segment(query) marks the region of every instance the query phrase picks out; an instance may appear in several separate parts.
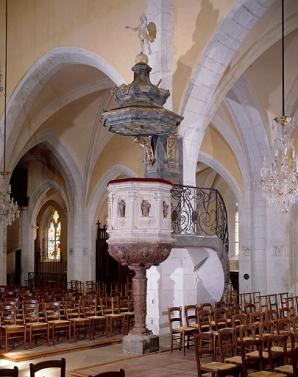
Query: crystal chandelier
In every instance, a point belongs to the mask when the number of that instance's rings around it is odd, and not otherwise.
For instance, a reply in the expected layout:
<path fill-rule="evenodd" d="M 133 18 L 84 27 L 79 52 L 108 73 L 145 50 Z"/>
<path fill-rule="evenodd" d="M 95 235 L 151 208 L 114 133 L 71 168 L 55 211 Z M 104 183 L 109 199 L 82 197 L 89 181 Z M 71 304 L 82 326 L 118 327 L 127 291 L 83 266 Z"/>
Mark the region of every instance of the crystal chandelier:
<path fill-rule="evenodd" d="M 5 166 L 6 158 L 6 132 L 7 102 L 7 0 L 6 1 L 6 30 L 5 53 L 5 74 L 4 97 L 4 147 L 3 152 L 4 170 L 0 172 L 0 216 L 3 229 L 10 225 L 14 222 L 16 217 L 19 217 L 19 212 L 17 202 L 14 203 L 14 200 L 10 198 L 11 191 L 11 187 L 9 183 L 10 179 L 10 173 L 6 172 Z"/>
<path fill-rule="evenodd" d="M 295 157 L 294 139 L 289 136 L 292 129 L 291 125 L 293 118 L 289 116 L 285 116 L 284 85 L 284 0 L 282 0 L 282 112 L 283 116 L 277 117 L 272 121 L 276 124 L 276 135 L 273 146 L 273 158 L 269 167 L 265 156 L 261 169 L 261 175 L 260 182 L 262 191 L 262 195 L 266 200 L 269 206 L 274 205 L 280 207 L 281 211 L 285 213 L 289 210 L 290 206 L 297 201 L 298 195 L 298 158 Z"/>

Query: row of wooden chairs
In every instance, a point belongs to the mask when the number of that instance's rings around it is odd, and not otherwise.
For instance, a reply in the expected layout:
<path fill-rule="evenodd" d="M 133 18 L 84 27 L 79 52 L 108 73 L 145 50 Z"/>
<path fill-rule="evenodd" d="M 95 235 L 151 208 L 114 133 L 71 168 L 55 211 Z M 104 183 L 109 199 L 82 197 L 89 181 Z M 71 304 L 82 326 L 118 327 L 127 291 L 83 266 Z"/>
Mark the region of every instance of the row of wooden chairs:
<path fill-rule="evenodd" d="M 251 376 L 256 377 L 285 377 L 290 375 L 297 377 L 298 373 L 297 362 L 297 357 L 298 349 L 292 345 L 288 346 L 286 335 L 277 335 L 269 336 L 267 340 L 268 356 L 264 357 L 263 343 L 261 338 L 257 339 L 250 338 L 241 340 L 240 345 L 241 352 L 239 357 L 237 350 L 237 346 L 236 335 L 234 329 L 223 329 L 219 331 L 218 342 L 220 354 L 220 362 L 215 361 L 214 354 L 214 348 L 216 347 L 215 338 L 212 332 L 199 334 L 195 335 L 194 341 L 196 358 L 198 372 L 198 376 L 206 372 L 214 374 L 219 377 L 224 376 L 227 374 L 237 376 L 241 373 L 243 377 Z M 250 374 L 252 368 L 256 368 L 257 372 Z"/>
<path fill-rule="evenodd" d="M 265 333 L 269 335 L 280 334 L 292 331 L 298 332 L 298 317 L 288 318 L 290 317 L 273 318 L 269 316 L 273 314 L 274 311 L 268 311 L 264 313 L 260 312 L 253 312 L 248 315 L 241 313 L 234 314 L 227 318 L 227 308 L 216 308 L 213 313 L 209 310 L 198 310 L 197 305 L 186 305 L 185 308 L 186 326 L 183 325 L 182 311 L 182 307 L 176 307 L 168 308 L 168 319 L 170 328 L 171 342 L 171 350 L 173 347 L 173 343 L 177 340 L 183 344 L 183 351 L 185 355 L 185 343 L 188 347 L 193 338 L 194 334 L 213 331 L 214 333 L 218 332 L 221 328 L 231 327 L 239 330 L 242 326 L 246 326 L 247 331 L 250 325 L 252 330 L 259 336 L 263 336 Z"/>
<path fill-rule="evenodd" d="M 246 304 L 253 304 L 257 311 L 273 310 L 277 310 L 280 308 L 289 307 L 293 311 L 293 315 L 298 315 L 298 296 L 290 296 L 289 292 L 285 292 L 273 294 L 263 295 L 259 292 L 250 292 L 238 294 L 237 292 L 233 291 L 228 291 L 226 298 L 226 302 L 228 307 L 236 305 L 241 305 L 243 311 Z"/>
<path fill-rule="evenodd" d="M 30 377 L 35 377 L 36 373 L 42 370 L 50 368 L 57 368 L 60 373 L 60 377 L 66 377 L 66 362 L 65 358 L 61 358 L 61 360 L 49 360 L 40 362 L 35 364 L 29 363 Z M 120 371 L 111 371 L 100 373 L 96 375 L 90 376 L 88 377 L 125 377 L 125 371 L 121 368 Z M 4 369 L 0 369 L 0 377 L 18 377 L 18 373 L 19 371 L 16 365 L 13 369 L 6 368 Z"/>
<path fill-rule="evenodd" d="M 17 309 L 15 305 L 9 304 L 0 305 L 0 344 L 2 349 L 2 338 L 4 338 L 5 344 L 5 352 L 8 352 L 8 342 L 10 339 L 14 342 L 19 339 L 23 339 L 24 349 L 26 349 L 26 339 L 28 333 L 29 337 L 30 347 L 32 347 L 32 339 L 34 335 L 37 343 L 37 336 L 46 336 L 48 346 L 50 330 L 52 333 L 52 344 L 55 345 L 55 337 L 64 334 L 71 343 L 71 333 L 75 343 L 80 333 L 89 334 L 89 340 L 94 339 L 96 330 L 100 330 L 101 335 L 112 336 L 113 328 L 114 323 L 120 324 L 124 335 L 128 331 L 134 317 L 134 312 L 130 311 L 129 306 L 129 298 L 126 302 L 122 301 L 126 306 L 119 306 L 119 298 L 108 298 L 104 297 L 99 300 L 91 298 L 87 298 L 82 300 L 69 300 L 61 302 L 47 302 L 43 303 L 41 308 L 38 302 L 23 304 L 22 309 L 22 320 L 17 318 Z"/>
<path fill-rule="evenodd" d="M 86 281 L 72 280 L 67 283 L 67 287 L 58 287 L 54 284 L 49 284 L 45 286 L 38 286 L 40 287 L 30 286 L 15 285 L 11 286 L 1 285 L 0 288 L 0 295 L 7 293 L 13 294 L 34 293 L 43 294 L 51 292 L 75 292 L 79 293 L 83 295 L 92 292 L 99 294 L 106 295 L 111 295 L 118 292 L 122 296 L 127 295 L 131 297 L 133 296 L 133 285 L 131 281 L 125 284 L 121 284 L 116 282 L 107 283 L 103 282 Z"/>

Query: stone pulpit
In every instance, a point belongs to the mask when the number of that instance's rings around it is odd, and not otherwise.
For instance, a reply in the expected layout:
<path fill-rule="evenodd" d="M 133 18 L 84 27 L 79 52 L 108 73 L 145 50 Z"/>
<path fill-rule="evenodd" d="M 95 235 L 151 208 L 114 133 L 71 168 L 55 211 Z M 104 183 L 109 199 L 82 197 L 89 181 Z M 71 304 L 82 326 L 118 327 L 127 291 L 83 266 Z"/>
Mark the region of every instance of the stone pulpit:
<path fill-rule="evenodd" d="M 108 216 L 109 252 L 112 257 L 135 272 L 133 280 L 133 292 L 135 319 L 134 327 L 123 339 L 123 353 L 142 354 L 157 351 L 159 347 L 159 338 L 148 329 L 146 323 L 147 303 L 146 305 L 147 284 L 146 270 L 153 265 L 157 266 L 168 257 L 175 241 L 171 234 L 171 191 L 172 183 L 161 179 L 130 178 L 112 181 L 108 184 Z"/>

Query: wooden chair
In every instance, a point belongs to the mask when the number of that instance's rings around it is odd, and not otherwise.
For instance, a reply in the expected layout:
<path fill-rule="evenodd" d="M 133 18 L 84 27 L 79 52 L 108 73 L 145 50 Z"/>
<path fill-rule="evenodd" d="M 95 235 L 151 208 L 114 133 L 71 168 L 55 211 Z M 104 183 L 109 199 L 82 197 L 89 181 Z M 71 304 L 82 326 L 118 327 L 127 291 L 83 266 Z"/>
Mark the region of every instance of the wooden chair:
<path fill-rule="evenodd" d="M 197 312 L 197 317 L 198 329 L 199 333 L 211 331 L 212 329 L 212 315 L 211 310 L 201 310 Z"/>
<path fill-rule="evenodd" d="M 40 321 L 39 316 L 39 311 L 38 304 L 28 303 L 30 304 L 23 304 L 22 309 L 23 316 L 23 320 L 24 324 L 29 331 L 29 345 L 31 349 L 32 347 L 32 336 L 35 335 L 36 337 L 36 345 L 37 343 L 37 337 L 40 336 L 46 336 L 47 342 L 48 347 L 49 345 L 49 335 L 50 327 L 49 323 Z"/>
<path fill-rule="evenodd" d="M 90 375 L 89 377 L 125 377 L 125 371 L 122 369 L 119 370 L 121 371 L 113 371 L 103 372 L 93 376 Z"/>
<path fill-rule="evenodd" d="M 268 298 L 269 308 L 267 309 L 274 310 L 278 310 L 277 294 L 270 294 L 269 296 L 268 294 Z"/>
<path fill-rule="evenodd" d="M 262 322 L 263 317 L 263 313 L 259 311 L 255 311 L 257 312 L 253 312 L 249 314 L 249 324 L 257 326 L 256 327 L 256 328 L 258 327 L 260 322 Z"/>
<path fill-rule="evenodd" d="M 204 373 L 209 373 L 216 374 L 217 377 L 234 374 L 236 376 L 238 376 L 238 369 L 237 365 L 228 363 L 218 362 L 214 361 L 214 338 L 211 332 L 207 333 L 201 333 L 196 335 L 194 339 L 195 349 L 195 353 L 197 366 L 198 376 L 200 376 Z M 203 359 L 207 357 L 208 362 L 203 363 Z M 204 343 L 204 347 L 199 346 Z"/>
<path fill-rule="evenodd" d="M 111 337 L 113 334 L 113 325 L 116 321 L 117 326 L 120 328 L 120 333 L 122 327 L 122 331 L 124 335 L 125 333 L 125 314 L 120 312 L 119 303 L 119 297 L 117 296 L 115 297 L 103 297 L 102 299 L 103 313 L 108 319 L 108 333 Z"/>
<path fill-rule="evenodd" d="M 5 348 L 5 352 L 8 353 L 8 341 L 11 340 L 13 341 L 13 347 L 17 339 L 23 339 L 23 345 L 26 350 L 26 326 L 23 324 L 17 324 L 17 310 L 15 305 L 1 305 L 0 308 L 0 347 L 2 350 L 2 339 L 4 335 Z"/>
<path fill-rule="evenodd" d="M 100 310 L 98 310 L 98 308 L 97 299 L 90 298 L 89 299 L 85 299 L 82 303 L 84 318 L 89 318 L 91 321 L 91 336 L 93 340 L 94 338 L 96 329 L 101 329 L 103 334 L 105 332 L 107 338 L 108 334 L 108 319 L 107 317 L 103 315 L 103 312 L 102 305 L 100 305 Z"/>
<path fill-rule="evenodd" d="M 215 328 L 217 332 L 220 328 L 228 327 L 229 323 L 230 325 L 231 320 L 227 318 L 228 312 L 227 308 L 225 307 L 220 307 L 222 308 L 217 308 L 214 310 L 214 314 Z"/>
<path fill-rule="evenodd" d="M 249 314 L 256 311 L 256 305 L 253 303 L 247 303 L 249 304 L 245 304 L 244 307 L 244 312 L 248 317 L 249 315 Z"/>
<path fill-rule="evenodd" d="M 217 301 L 216 303 L 215 301 L 214 308 L 216 309 L 221 308 L 225 308 L 227 307 L 226 302 L 227 301 Z"/>
<path fill-rule="evenodd" d="M 239 327 L 241 325 L 246 325 L 247 323 L 247 316 L 243 313 L 241 314 L 237 314 L 233 316 L 232 317 L 231 319 L 232 323 L 232 327 L 235 328 Z"/>
<path fill-rule="evenodd" d="M 287 318 L 287 319 L 291 320 L 291 309 L 287 307 L 284 307 L 279 309 L 279 319 Z"/>
<path fill-rule="evenodd" d="M 280 306 L 281 308 L 286 307 L 286 298 L 290 297 L 289 296 L 289 293 L 287 292 L 283 292 L 285 293 L 278 293 L 278 295 L 280 299 Z"/>
<path fill-rule="evenodd" d="M 46 321 L 50 326 L 51 331 L 52 329 L 52 342 L 54 346 L 55 344 L 55 335 L 57 335 L 59 340 L 59 334 L 65 334 L 68 338 L 70 344 L 71 340 L 71 326 L 70 321 L 62 319 L 61 318 L 61 303 L 59 302 L 53 302 L 51 303 L 45 303 L 44 306 L 44 310 Z"/>
<path fill-rule="evenodd" d="M 263 296 L 259 296 L 259 306 L 258 311 L 263 312 L 264 312 L 269 309 L 269 302 L 268 295 L 261 295 Z"/>
<path fill-rule="evenodd" d="M 59 368 L 60 370 L 60 377 L 65 377 L 66 375 L 66 360 L 63 358 L 60 359 L 62 360 L 53 360 L 43 361 L 35 364 L 31 363 L 30 363 L 29 367 L 30 371 L 30 377 L 35 377 L 35 373 L 39 371 L 40 370 L 50 368 Z"/>
<path fill-rule="evenodd" d="M 267 345 L 268 339 L 269 337 L 273 335 L 273 323 L 269 321 L 270 322 L 260 322 L 258 328 L 260 333 L 256 334 L 255 333 L 255 338 L 257 338 L 261 340 L 262 344 L 262 355 L 264 359 L 264 362 L 269 361 L 269 356 L 266 345 Z M 258 356 L 258 351 L 256 350 L 257 351 L 252 351 L 247 353 L 247 356 L 251 357 Z"/>
<path fill-rule="evenodd" d="M 0 376 L 3 377 L 18 377 L 18 367 L 16 366 L 15 365 L 13 369 L 4 368 L 6 369 L 0 369 Z"/>
<path fill-rule="evenodd" d="M 292 372 L 293 377 L 298 377 L 298 348 L 296 347 L 291 349 L 291 365 L 293 373 Z"/>
<path fill-rule="evenodd" d="M 185 311 L 186 323 L 187 327 L 191 327 L 197 329 L 198 331 L 197 313 L 198 309 L 197 304 L 194 304 L 190 305 L 186 305 L 185 307 Z"/>
<path fill-rule="evenodd" d="M 268 338 L 268 351 L 269 355 L 270 369 L 272 372 L 277 371 L 275 372 L 280 372 L 276 366 L 279 366 L 287 364 L 288 353 L 287 346 L 287 336 L 285 335 L 275 335 Z"/>
<path fill-rule="evenodd" d="M 257 377 L 256 373 L 260 371 L 264 371 L 265 366 L 265 362 L 263 357 L 262 354 L 262 343 L 261 339 L 246 339 L 241 343 L 241 347 L 242 369 L 242 373 L 243 377 L 249 377 L 248 370 L 249 369 L 253 368 L 258 371 L 253 373 L 253 377 Z M 254 349 L 255 347 L 256 349 L 256 356 L 248 356 L 248 350 Z M 262 377 L 261 374 L 260 377 Z"/>
<path fill-rule="evenodd" d="M 212 313 L 213 311 L 213 303 L 211 302 L 209 303 L 204 303 L 200 304 L 199 308 L 197 309 L 200 310 L 211 310 Z"/>
<path fill-rule="evenodd" d="M 66 320 L 70 322 L 70 327 L 73 328 L 73 334 L 74 342 L 76 342 L 81 332 L 84 334 L 84 339 L 86 336 L 87 330 L 88 332 L 89 340 L 91 340 L 91 318 L 85 317 L 84 316 L 84 315 L 81 311 L 81 302 L 78 300 L 73 300 L 71 301 L 65 301 L 64 304 L 64 313 L 66 317 Z M 71 332 L 70 334 L 70 339 L 71 337 Z"/>
<path fill-rule="evenodd" d="M 168 308 L 168 318 L 170 329 L 170 338 L 171 336 L 170 344 L 170 348 L 172 353 L 173 347 L 175 341 L 179 341 L 179 350 L 183 349 L 183 353 L 185 356 L 185 343 L 188 349 L 193 340 L 194 336 L 197 331 L 195 328 L 183 326 L 182 321 L 182 310 L 181 306 L 179 307 L 174 307 Z"/>
<path fill-rule="evenodd" d="M 236 332 L 234 328 L 227 328 L 219 330 L 219 347 L 221 362 L 236 364 L 240 371 L 240 369 L 242 362 L 241 356 L 237 356 L 237 347 Z"/>
<path fill-rule="evenodd" d="M 287 332 L 291 331 L 291 324 L 290 319 L 286 318 L 279 318 L 277 322 L 277 334 L 284 334 L 282 333 Z"/>
<path fill-rule="evenodd" d="M 125 319 L 125 325 L 124 334 L 128 334 L 130 329 L 130 327 L 134 322 L 134 318 L 135 314 L 134 312 L 133 305 L 132 301 L 129 296 L 120 296 L 119 299 L 119 308 L 121 313 L 124 313 Z"/>
<path fill-rule="evenodd" d="M 265 312 L 265 321 L 272 321 L 274 326 L 274 333 L 277 333 L 277 326 L 278 314 L 278 310 L 272 309 L 270 309 Z"/>

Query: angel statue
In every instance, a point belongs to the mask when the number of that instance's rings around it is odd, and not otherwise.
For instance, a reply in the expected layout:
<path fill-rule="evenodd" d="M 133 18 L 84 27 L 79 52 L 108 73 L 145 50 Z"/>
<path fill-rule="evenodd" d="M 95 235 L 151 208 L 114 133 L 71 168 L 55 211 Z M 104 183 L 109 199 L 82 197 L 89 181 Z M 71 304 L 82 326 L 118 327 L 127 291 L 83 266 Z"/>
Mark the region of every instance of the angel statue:
<path fill-rule="evenodd" d="M 139 42 L 140 46 L 140 52 L 143 53 L 144 45 L 144 43 L 146 43 L 148 55 L 149 54 L 153 53 L 152 52 L 150 44 L 151 43 L 156 39 L 156 27 L 155 23 L 151 22 L 147 25 L 147 18 L 144 13 L 140 17 L 140 23 L 141 24 L 136 27 L 132 27 L 126 26 L 126 30 L 127 29 L 134 31 L 138 31 Z"/>

